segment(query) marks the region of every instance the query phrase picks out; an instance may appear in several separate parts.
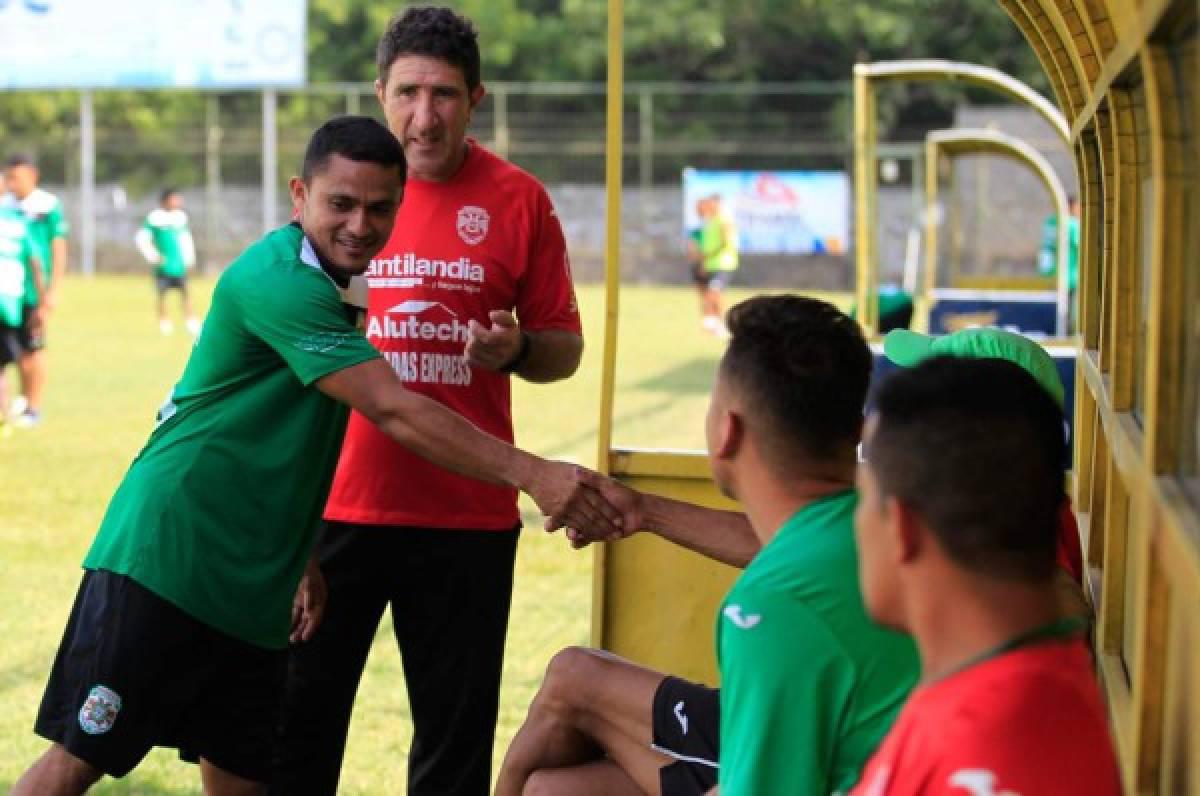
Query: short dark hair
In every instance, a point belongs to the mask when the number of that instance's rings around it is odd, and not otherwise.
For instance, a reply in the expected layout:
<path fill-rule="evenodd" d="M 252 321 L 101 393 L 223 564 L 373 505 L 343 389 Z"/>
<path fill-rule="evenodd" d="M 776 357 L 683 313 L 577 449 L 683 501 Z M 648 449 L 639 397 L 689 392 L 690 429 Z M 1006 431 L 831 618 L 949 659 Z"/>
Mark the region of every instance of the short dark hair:
<path fill-rule="evenodd" d="M 864 404 L 873 360 L 859 325 L 831 304 L 817 299 L 793 295 L 755 297 L 733 307 L 726 316 L 731 337 L 721 365 L 721 374 L 746 401 L 750 423 L 761 417 L 770 433 L 758 437 L 776 465 L 787 466 L 803 461 L 825 461 L 852 454 L 861 434 Z"/>
<path fill-rule="evenodd" d="M 164 204 L 170 197 L 181 194 L 180 190 L 172 186 L 161 189 L 159 199 L 159 203 Z"/>
<path fill-rule="evenodd" d="M 36 160 L 31 154 L 22 152 L 12 154 L 8 157 L 5 163 L 5 168 L 9 169 L 22 166 L 37 168 Z"/>
<path fill-rule="evenodd" d="M 374 163 L 398 168 L 403 179 L 406 173 L 406 165 L 403 150 L 399 142 L 389 130 L 375 119 L 365 116 L 340 116 L 326 122 L 313 133 L 306 150 L 302 170 L 302 177 L 305 182 L 310 182 L 312 177 L 323 170 L 333 155 L 339 155 L 353 161 Z"/>
<path fill-rule="evenodd" d="M 409 8 L 392 19 L 378 44 L 376 53 L 379 81 L 386 83 L 391 65 L 402 55 L 418 55 L 438 58 L 461 70 L 468 90 L 473 92 L 481 80 L 481 62 L 476 29 L 470 20 L 449 8 L 430 6 L 418 6 Z"/>
<path fill-rule="evenodd" d="M 874 405 L 878 423 L 867 445 L 866 459 L 883 495 L 896 497 L 919 515 L 936 536 L 948 556 L 958 564 L 977 573 L 1010 580 L 1040 582 L 1050 579 L 1054 571 L 1060 511 L 1064 500 L 1064 469 L 1065 438 L 1062 412 L 1046 390 L 1023 368 L 1006 360 L 942 357 L 893 373 L 879 388 Z"/>

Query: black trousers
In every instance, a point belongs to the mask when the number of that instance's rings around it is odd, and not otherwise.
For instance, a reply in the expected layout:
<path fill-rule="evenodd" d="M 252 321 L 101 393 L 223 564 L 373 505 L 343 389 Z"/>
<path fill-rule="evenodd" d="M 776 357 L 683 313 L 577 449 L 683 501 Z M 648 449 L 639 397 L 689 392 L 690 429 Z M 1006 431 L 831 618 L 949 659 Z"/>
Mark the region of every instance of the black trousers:
<path fill-rule="evenodd" d="M 414 727 L 408 770 L 408 794 L 488 795 L 501 674 L 519 528 L 502 532 L 388 527 L 327 523 L 316 548 L 329 589 L 328 612 L 312 640 L 292 646 L 288 668 L 288 683 L 275 758 L 271 793 L 335 795 L 356 691 L 385 606 L 391 606 L 395 636 L 401 653 Z"/>

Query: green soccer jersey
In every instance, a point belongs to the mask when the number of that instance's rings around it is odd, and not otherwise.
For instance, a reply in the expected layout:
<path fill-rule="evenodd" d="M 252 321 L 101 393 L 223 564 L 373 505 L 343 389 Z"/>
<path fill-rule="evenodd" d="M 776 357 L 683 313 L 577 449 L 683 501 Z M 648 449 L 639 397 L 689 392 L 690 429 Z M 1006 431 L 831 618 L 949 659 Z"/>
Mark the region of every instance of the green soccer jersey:
<path fill-rule="evenodd" d="M 27 220 L 36 248 L 36 254 L 40 262 L 47 287 L 52 277 L 52 244 L 54 240 L 67 238 L 69 226 L 65 218 L 61 201 L 53 195 L 41 189 L 36 189 L 24 198 L 16 202 Z M 35 305 L 39 299 L 32 271 L 26 278 L 25 301 L 26 305 Z"/>
<path fill-rule="evenodd" d="M 194 241 L 189 228 L 187 214 L 182 210 L 168 210 L 158 207 L 146 216 L 136 238 L 137 246 L 148 261 L 157 265 L 157 271 L 162 277 L 181 278 L 195 261 Z"/>
<path fill-rule="evenodd" d="M 16 327 L 22 325 L 26 284 L 35 264 L 36 247 L 24 217 L 17 209 L 0 207 L 0 324 Z"/>
<path fill-rule="evenodd" d="M 1058 247 L 1057 226 L 1057 215 L 1051 215 L 1044 222 L 1042 232 L 1042 243 L 1038 256 L 1038 269 L 1041 274 L 1049 276 L 1057 275 L 1057 251 Z M 1078 217 L 1068 216 L 1067 235 L 1067 274 L 1068 290 L 1075 291 L 1078 284 L 1078 268 L 1080 241 L 1080 223 Z"/>
<path fill-rule="evenodd" d="M 349 410 L 312 386 L 320 377 L 380 356 L 361 333 L 362 313 L 325 273 L 298 225 L 289 225 L 271 233 L 245 251 L 219 278 L 202 331 L 178 384 L 159 414 L 158 424 L 113 497 L 83 567 L 122 573 L 209 625 L 239 639 L 266 648 L 286 647 L 292 598 L 309 555 L 332 478 Z"/>
<path fill-rule="evenodd" d="M 717 648 L 721 675 L 719 776 L 721 796 L 768 796 L 782 793 L 821 796 L 849 789 L 918 679 L 919 665 L 915 647 L 908 637 L 879 628 L 867 617 L 860 594 L 852 521 L 858 494 L 850 489 L 808 504 L 789 519 L 746 568 L 723 603 L 717 619 Z"/>
<path fill-rule="evenodd" d="M 726 215 L 720 214 L 704 221 L 700 229 L 699 244 L 703 269 L 707 272 L 732 272 L 738 268 L 739 262 L 737 231 L 732 219 Z"/>

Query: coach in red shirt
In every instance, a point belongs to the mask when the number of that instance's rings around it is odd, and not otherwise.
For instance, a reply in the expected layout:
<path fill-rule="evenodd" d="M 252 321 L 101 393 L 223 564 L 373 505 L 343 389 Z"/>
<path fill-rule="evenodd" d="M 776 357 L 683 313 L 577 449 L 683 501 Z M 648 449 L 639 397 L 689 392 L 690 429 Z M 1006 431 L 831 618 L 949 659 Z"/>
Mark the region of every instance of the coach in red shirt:
<path fill-rule="evenodd" d="M 325 621 L 312 639 L 295 647 L 290 662 L 290 684 L 275 770 L 274 792 L 335 794 L 356 688 L 385 606 L 391 608 L 415 726 L 409 761 L 408 794 L 487 794 L 519 523 L 515 491 L 460 477 L 413 456 L 355 413 L 351 418 L 326 511 L 318 555 L 330 591 Z M 464 135 L 473 111 L 484 97 L 476 32 L 471 22 L 446 8 L 411 8 L 393 20 L 378 45 L 376 90 L 390 129 L 402 142 L 408 166 L 408 183 L 392 237 L 367 270 L 370 293 L 366 332 L 409 388 L 438 400 L 497 437 L 511 442 L 510 373 L 540 383 L 572 376 L 580 360 L 583 342 L 563 233 L 543 185 Z"/>

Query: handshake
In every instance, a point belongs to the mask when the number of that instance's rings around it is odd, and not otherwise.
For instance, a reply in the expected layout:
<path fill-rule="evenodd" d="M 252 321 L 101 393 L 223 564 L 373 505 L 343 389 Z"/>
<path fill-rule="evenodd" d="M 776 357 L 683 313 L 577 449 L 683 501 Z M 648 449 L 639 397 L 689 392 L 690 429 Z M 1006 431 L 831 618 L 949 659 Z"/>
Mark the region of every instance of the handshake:
<path fill-rule="evenodd" d="M 572 546 L 578 549 L 598 541 L 615 541 L 629 536 L 643 528 L 645 523 L 643 495 L 609 478 L 584 467 L 561 462 L 540 462 L 534 481 L 524 491 L 534 498 L 545 517 L 544 528 L 548 533 L 563 528 Z"/>

